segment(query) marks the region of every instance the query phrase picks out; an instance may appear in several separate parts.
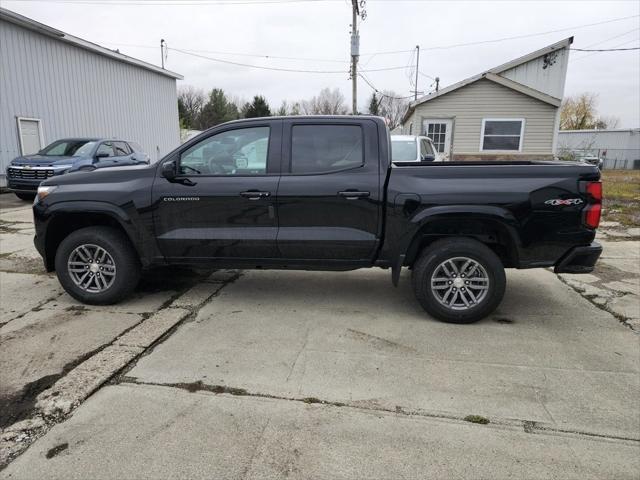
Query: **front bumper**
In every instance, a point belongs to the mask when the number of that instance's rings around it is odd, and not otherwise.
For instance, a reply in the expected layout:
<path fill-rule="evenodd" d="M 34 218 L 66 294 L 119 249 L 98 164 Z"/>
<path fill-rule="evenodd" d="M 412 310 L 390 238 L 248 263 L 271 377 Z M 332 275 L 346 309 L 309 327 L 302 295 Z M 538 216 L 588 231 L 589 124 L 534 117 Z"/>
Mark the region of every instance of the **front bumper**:
<path fill-rule="evenodd" d="M 598 242 L 594 242 L 587 246 L 574 247 L 557 262 L 554 269 L 554 273 L 571 273 L 576 274 L 585 273 L 589 273 L 593 271 L 595 265 L 603 250 L 602 246 Z"/>
<path fill-rule="evenodd" d="M 11 191 L 17 193 L 37 193 L 38 187 L 43 180 L 30 181 L 32 180 L 24 181 L 26 180 L 16 181 L 8 178 L 7 184 L 7 188 Z"/>

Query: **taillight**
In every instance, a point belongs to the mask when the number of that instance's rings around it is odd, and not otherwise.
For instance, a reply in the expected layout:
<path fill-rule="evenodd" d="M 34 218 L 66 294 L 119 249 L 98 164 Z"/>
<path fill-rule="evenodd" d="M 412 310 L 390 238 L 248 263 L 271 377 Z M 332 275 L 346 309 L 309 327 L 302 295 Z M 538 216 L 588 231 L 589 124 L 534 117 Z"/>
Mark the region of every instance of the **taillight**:
<path fill-rule="evenodd" d="M 602 199 L 602 181 L 596 182 L 588 182 L 586 187 L 586 191 L 596 203 L 601 203 Z"/>
<path fill-rule="evenodd" d="M 584 211 L 584 224 L 588 227 L 594 229 L 599 226 L 601 215 L 602 191 L 602 182 L 599 181 L 595 182 L 588 182 L 586 186 L 586 191 L 588 198 L 588 203 Z"/>

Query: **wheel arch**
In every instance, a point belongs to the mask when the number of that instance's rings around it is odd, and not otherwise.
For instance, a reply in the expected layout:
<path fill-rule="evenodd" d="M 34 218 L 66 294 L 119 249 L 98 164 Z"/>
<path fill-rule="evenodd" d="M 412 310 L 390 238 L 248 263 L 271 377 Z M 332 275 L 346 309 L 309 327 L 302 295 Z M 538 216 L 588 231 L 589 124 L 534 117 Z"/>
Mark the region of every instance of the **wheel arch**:
<path fill-rule="evenodd" d="M 50 216 L 48 220 L 44 241 L 45 255 L 45 264 L 48 271 L 53 271 L 55 267 L 55 256 L 60 243 L 71 233 L 85 227 L 105 226 L 113 228 L 124 234 L 134 248 L 144 267 L 150 263 L 150 259 L 140 241 L 140 234 L 134 226 L 127 214 L 111 204 L 100 204 L 100 202 L 93 202 L 89 205 L 86 201 L 80 205 L 71 205 L 72 202 L 65 202 L 58 206 L 54 205 L 50 210 Z"/>
<path fill-rule="evenodd" d="M 412 266 L 418 257 L 421 251 L 435 241 L 448 237 L 465 237 L 477 240 L 484 244 L 496 253 L 505 267 L 512 267 L 518 265 L 520 243 L 517 231 L 517 222 L 511 213 L 504 209 L 497 207 L 460 206 L 458 207 L 437 207 L 423 211 L 413 219 L 416 229 L 404 253 L 403 265 Z"/>

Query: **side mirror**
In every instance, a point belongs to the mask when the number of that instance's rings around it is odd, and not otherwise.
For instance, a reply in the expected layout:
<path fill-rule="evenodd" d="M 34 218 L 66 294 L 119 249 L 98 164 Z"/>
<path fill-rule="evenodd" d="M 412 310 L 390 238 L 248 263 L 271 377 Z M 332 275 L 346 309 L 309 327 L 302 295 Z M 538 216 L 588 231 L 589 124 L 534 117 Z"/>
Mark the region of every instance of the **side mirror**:
<path fill-rule="evenodd" d="M 109 157 L 109 154 L 106 152 L 99 152 L 97 153 L 96 153 L 95 157 L 99 159 L 100 158 L 104 158 Z"/>
<path fill-rule="evenodd" d="M 431 162 L 435 161 L 435 155 L 431 155 L 427 154 L 428 155 L 422 155 L 421 160 L 421 161 L 426 162 Z"/>
<path fill-rule="evenodd" d="M 161 168 L 161 175 L 169 181 L 174 181 L 177 175 L 176 166 L 176 165 L 175 161 L 168 161 L 163 164 Z"/>

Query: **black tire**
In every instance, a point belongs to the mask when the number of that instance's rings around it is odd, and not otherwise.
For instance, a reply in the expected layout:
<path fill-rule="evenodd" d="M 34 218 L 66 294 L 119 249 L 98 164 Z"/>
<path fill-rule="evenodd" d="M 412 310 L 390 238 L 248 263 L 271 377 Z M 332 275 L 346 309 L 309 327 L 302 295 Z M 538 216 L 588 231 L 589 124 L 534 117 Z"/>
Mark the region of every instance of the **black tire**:
<path fill-rule="evenodd" d="M 36 194 L 34 193 L 20 193 L 14 192 L 17 197 L 22 200 L 27 201 L 33 201 L 35 198 Z"/>
<path fill-rule="evenodd" d="M 106 305 L 116 303 L 132 293 L 140 280 L 141 268 L 138 256 L 128 239 L 123 233 L 114 228 L 101 226 L 83 228 L 73 232 L 63 240 L 56 251 L 55 262 L 56 273 L 60 282 L 65 290 L 73 297 L 83 303 L 97 305 Z M 108 287 L 98 292 L 87 291 L 76 284 L 68 267 L 68 262 L 73 252 L 81 245 L 89 245 L 96 246 L 106 251 L 113 261 L 115 268 L 115 275 Z"/>
<path fill-rule="evenodd" d="M 475 322 L 485 317 L 494 311 L 500 303 L 504 295 L 506 284 L 506 279 L 503 265 L 498 256 L 485 245 L 478 241 L 466 238 L 449 238 L 436 241 L 423 251 L 413 266 L 412 275 L 412 282 L 415 295 L 421 305 L 431 316 L 446 322 L 463 324 Z M 486 293 L 475 291 L 477 302 L 473 302 L 469 296 L 469 286 L 466 285 L 465 304 L 469 301 L 472 305 L 462 305 L 449 307 L 442 303 L 442 299 L 437 295 L 444 290 L 443 296 L 451 292 L 445 284 L 451 284 L 451 281 L 438 280 L 440 289 L 432 289 L 432 278 L 437 270 L 439 276 L 443 271 L 441 265 L 448 260 L 461 258 L 470 259 L 480 265 L 468 280 L 474 281 L 476 275 L 488 278 Z M 464 268 L 465 260 L 454 260 L 461 263 Z M 458 292 L 461 297 L 456 296 L 462 303 L 462 292 Z M 485 280 L 479 279 L 479 284 L 484 285 Z M 457 285 L 460 290 L 465 290 L 464 286 Z M 457 282 L 466 282 L 460 277 Z M 455 293 L 456 289 L 452 284 L 451 288 Z M 459 277 L 465 276 L 460 272 Z"/>

